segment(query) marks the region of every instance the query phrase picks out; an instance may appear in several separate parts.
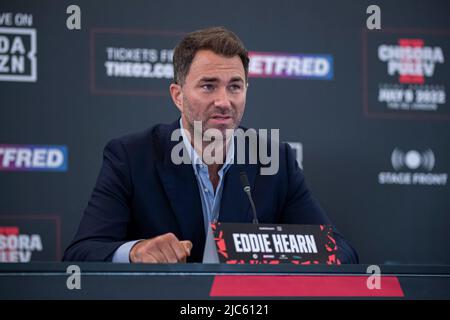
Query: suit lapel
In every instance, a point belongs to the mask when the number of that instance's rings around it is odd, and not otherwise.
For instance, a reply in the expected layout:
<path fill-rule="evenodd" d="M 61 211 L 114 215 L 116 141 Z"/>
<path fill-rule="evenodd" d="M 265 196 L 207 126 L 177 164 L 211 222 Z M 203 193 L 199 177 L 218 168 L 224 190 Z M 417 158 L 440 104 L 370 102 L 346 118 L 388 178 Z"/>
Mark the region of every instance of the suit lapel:
<path fill-rule="evenodd" d="M 165 138 L 166 147 L 164 148 L 164 160 L 156 164 L 157 170 L 175 216 L 179 227 L 181 240 L 191 240 L 193 243 L 193 248 L 191 254 L 191 258 L 197 261 L 202 259 L 205 240 L 205 235 L 204 224 L 201 201 L 197 183 L 191 164 L 184 164 L 176 165 L 171 161 L 170 156 L 173 147 L 179 142 L 170 141 L 170 136 L 173 130 L 179 126 L 175 126 Z"/>

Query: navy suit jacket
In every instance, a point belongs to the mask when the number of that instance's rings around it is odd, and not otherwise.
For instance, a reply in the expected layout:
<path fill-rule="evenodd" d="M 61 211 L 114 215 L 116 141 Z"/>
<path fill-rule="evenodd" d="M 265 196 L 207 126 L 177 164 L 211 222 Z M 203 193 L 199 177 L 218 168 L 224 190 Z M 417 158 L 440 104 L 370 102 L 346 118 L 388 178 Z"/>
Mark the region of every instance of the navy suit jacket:
<path fill-rule="evenodd" d="M 131 240 L 146 239 L 170 232 L 174 233 L 179 240 L 192 240 L 193 246 L 188 262 L 201 262 L 205 243 L 205 232 L 200 195 L 193 169 L 191 164 L 174 165 L 171 159 L 171 150 L 179 141 L 171 141 L 171 133 L 179 127 L 179 120 L 169 125 L 157 125 L 143 132 L 130 135 L 110 141 L 104 149 L 103 162 L 96 184 L 74 239 L 65 252 L 63 261 L 111 261 L 114 253 L 119 246 Z M 249 179 L 258 217 L 260 223 L 313 224 L 332 224 L 324 211 L 312 196 L 305 183 L 304 175 L 298 166 L 292 149 L 285 142 L 279 145 L 279 171 L 274 175 L 259 175 L 261 164 L 232 164 L 225 176 L 219 218 L 223 222 L 252 222 L 252 213 L 249 201 L 242 189 L 239 172 L 245 171 Z M 358 263 L 357 253 L 335 229 L 335 236 L 338 248 L 338 258 L 344 263 Z"/>

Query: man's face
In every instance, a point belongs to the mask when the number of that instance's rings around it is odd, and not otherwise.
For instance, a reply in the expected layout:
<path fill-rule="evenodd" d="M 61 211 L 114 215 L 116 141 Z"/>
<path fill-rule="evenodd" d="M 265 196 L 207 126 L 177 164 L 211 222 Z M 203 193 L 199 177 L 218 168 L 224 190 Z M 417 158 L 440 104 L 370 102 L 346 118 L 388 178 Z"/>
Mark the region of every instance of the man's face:
<path fill-rule="evenodd" d="M 192 133 L 194 129 L 194 121 L 201 121 L 203 134 L 208 129 L 212 128 L 219 129 L 224 135 L 226 129 L 234 129 L 239 125 L 243 115 L 245 107 L 247 85 L 245 79 L 245 71 L 241 60 L 238 55 L 230 58 L 218 55 L 211 51 L 207 50 L 200 50 L 195 55 L 184 83 L 179 89 L 178 104 L 174 97 L 175 103 L 182 113 L 182 117 L 183 125 Z M 171 86 L 172 98 L 174 96 Z"/>

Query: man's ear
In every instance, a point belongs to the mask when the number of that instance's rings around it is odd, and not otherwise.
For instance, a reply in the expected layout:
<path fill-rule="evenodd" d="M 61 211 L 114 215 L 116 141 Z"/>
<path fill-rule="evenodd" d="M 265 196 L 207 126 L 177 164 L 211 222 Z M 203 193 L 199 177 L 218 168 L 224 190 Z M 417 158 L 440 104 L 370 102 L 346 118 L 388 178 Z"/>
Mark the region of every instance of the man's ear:
<path fill-rule="evenodd" d="M 180 111 L 181 112 L 183 112 L 183 95 L 182 90 L 180 85 L 173 83 L 171 84 L 170 85 L 170 94 L 173 101 L 176 106 Z"/>

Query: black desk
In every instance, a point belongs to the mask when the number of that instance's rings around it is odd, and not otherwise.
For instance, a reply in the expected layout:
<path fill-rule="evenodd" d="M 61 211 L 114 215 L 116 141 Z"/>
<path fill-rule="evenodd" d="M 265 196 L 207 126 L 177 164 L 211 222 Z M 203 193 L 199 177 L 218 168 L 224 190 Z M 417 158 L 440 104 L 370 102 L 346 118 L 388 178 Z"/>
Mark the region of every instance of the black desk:
<path fill-rule="evenodd" d="M 382 289 L 386 289 L 386 278 L 399 284 L 401 295 L 372 294 L 377 290 L 368 290 L 365 284 L 368 276 L 367 265 L 354 265 L 332 266 L 321 265 L 307 266 L 283 265 L 210 265 L 199 264 L 169 265 L 146 265 L 99 263 L 77 263 L 81 270 L 81 290 L 68 290 L 66 283 L 69 276 L 66 270 L 70 263 L 32 263 L 28 264 L 0 264 L 0 300 L 17 299 L 184 299 L 190 300 L 205 299 L 265 299 L 338 298 L 378 299 L 382 298 L 397 299 L 450 299 L 450 266 L 399 266 L 387 265 L 381 266 L 382 277 L 381 283 Z M 291 293 L 270 291 L 270 284 L 284 282 L 283 288 L 288 288 L 289 284 L 297 283 L 289 289 Z M 262 289 L 256 296 L 252 296 L 252 291 L 247 291 L 254 283 Z M 354 281 L 358 282 L 357 295 L 351 296 L 352 290 L 348 291 L 349 287 L 356 285 Z M 227 290 L 226 284 L 232 285 L 233 295 L 224 294 Z M 326 286 L 323 291 L 317 291 L 317 284 Z M 363 282 L 365 288 L 360 287 Z"/>

